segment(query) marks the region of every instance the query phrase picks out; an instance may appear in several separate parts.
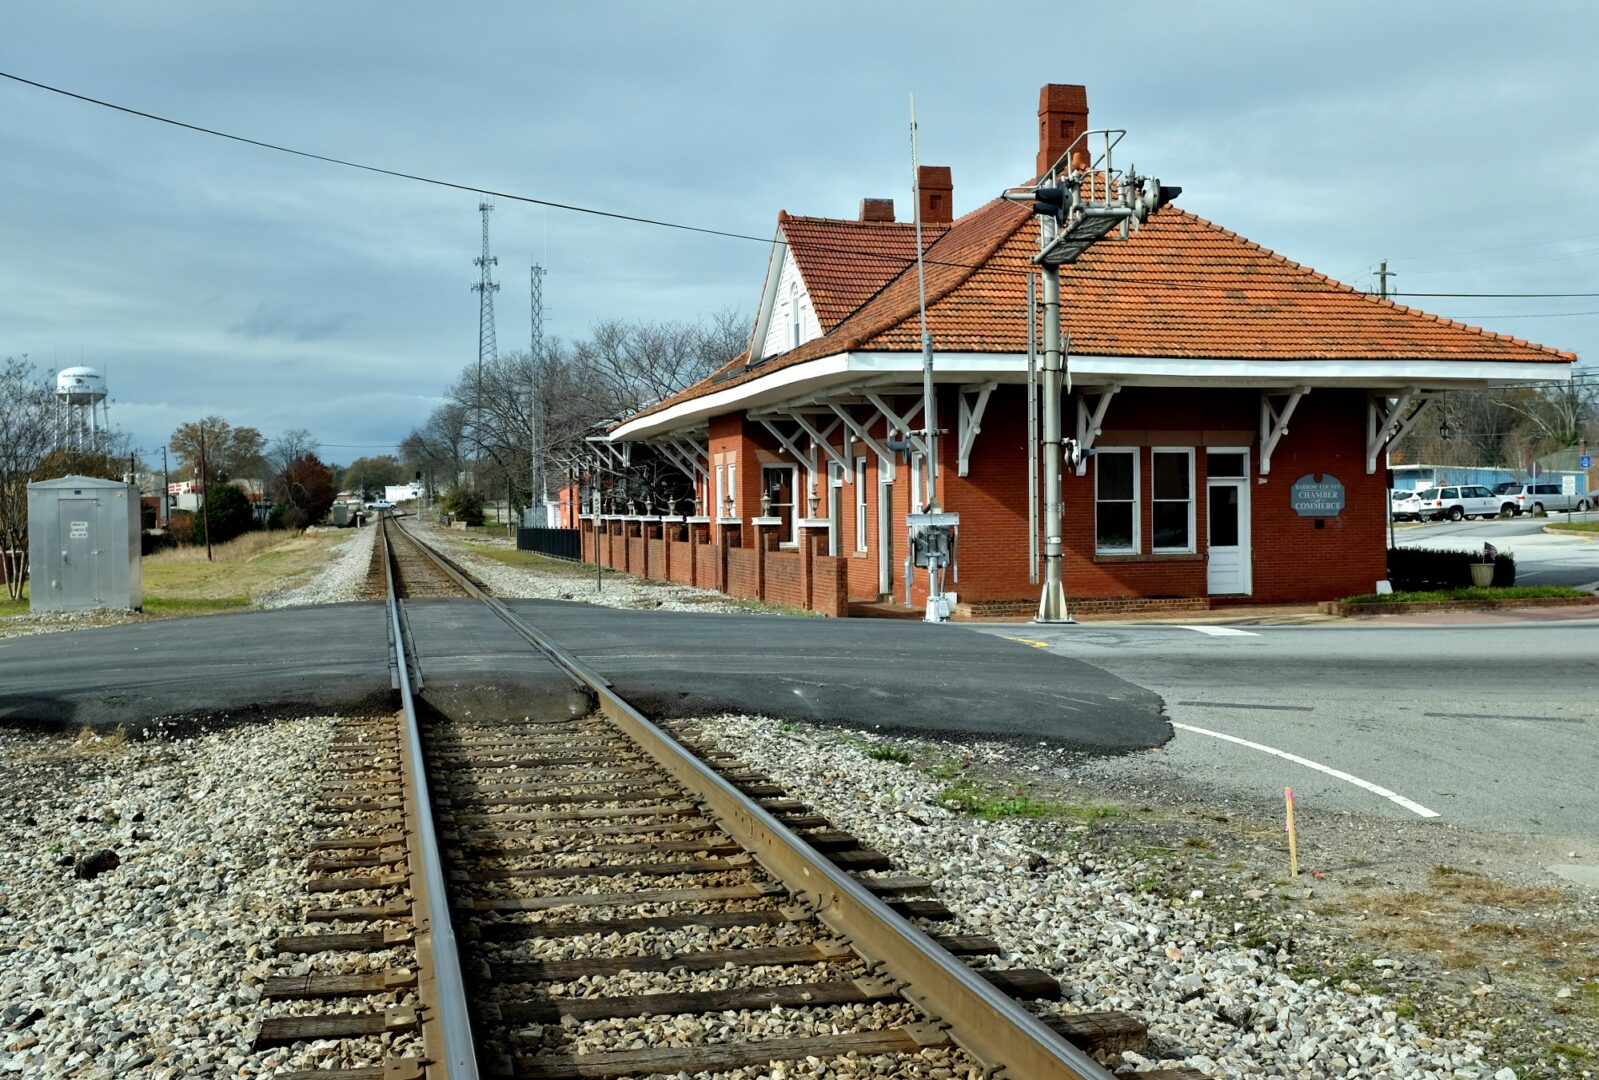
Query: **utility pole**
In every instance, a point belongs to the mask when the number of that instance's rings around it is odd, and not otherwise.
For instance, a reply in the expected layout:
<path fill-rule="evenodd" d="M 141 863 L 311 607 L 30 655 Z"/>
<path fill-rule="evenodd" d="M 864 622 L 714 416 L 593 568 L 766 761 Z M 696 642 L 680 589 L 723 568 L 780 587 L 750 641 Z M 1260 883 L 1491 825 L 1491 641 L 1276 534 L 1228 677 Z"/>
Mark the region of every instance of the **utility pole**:
<path fill-rule="evenodd" d="M 207 560 L 212 562 L 212 549 L 209 531 L 208 512 L 208 505 L 209 482 L 206 476 L 208 462 L 207 458 L 205 426 L 203 420 L 200 424 L 200 475 L 202 488 L 200 501 L 202 524 L 206 546 Z"/>
<path fill-rule="evenodd" d="M 1384 298 L 1389 298 L 1388 278 L 1398 275 L 1396 272 L 1391 272 L 1387 269 L 1388 263 L 1386 258 L 1379 263 L 1380 268 L 1376 275 L 1379 280 L 1379 297 Z"/>
<path fill-rule="evenodd" d="M 163 461 L 163 478 L 160 521 L 161 526 L 166 529 L 170 524 L 170 483 L 168 466 L 167 445 L 162 445 Z"/>

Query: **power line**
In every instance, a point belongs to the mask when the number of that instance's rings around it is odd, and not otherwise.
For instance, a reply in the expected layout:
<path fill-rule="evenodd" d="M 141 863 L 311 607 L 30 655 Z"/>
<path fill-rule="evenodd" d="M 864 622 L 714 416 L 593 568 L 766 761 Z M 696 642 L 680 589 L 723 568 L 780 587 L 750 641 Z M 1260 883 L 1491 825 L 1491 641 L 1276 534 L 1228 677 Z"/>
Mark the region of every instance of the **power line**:
<path fill-rule="evenodd" d="M 366 172 L 453 190 L 607 219 L 775 246 L 789 246 L 780 239 L 647 217 L 492 189 L 484 186 L 441 179 L 307 151 L 183 121 L 86 95 L 0 70 L 0 77 L 63 97 L 189 131 L 263 149 Z M 1391 296 L 1443 298 L 1548 298 L 1599 297 L 1599 293 L 1499 293 L 1395 292 Z M 1240 285 L 1224 282 L 1202 283 L 1140 278 L 1140 284 L 1155 285 L 1178 291 L 1212 292 L 1221 289 L 1238 289 Z M 925 265 L 1025 276 L 1032 274 L 1033 270 L 926 258 Z M 898 261 L 880 252 L 833 245 L 816 245 L 815 250 L 871 258 L 884 262 Z M 1069 273 L 1069 281 L 1101 280 L 1126 283 L 1126 277 L 1111 272 L 1099 273 L 1078 266 Z M 1259 295 L 1286 295 L 1303 291 L 1291 286 L 1275 288 L 1244 282 L 1243 290 Z"/>

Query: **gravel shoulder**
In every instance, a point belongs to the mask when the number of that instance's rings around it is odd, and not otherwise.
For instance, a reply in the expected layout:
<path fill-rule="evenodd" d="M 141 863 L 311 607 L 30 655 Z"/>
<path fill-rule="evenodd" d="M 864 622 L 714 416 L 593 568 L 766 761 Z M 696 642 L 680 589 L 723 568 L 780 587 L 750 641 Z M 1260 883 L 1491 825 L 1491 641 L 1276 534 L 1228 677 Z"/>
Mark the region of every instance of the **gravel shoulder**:
<path fill-rule="evenodd" d="M 721 593 L 671 582 L 659 582 L 605 569 L 601 586 L 597 589 L 593 564 L 573 563 L 518 551 L 510 538 L 447 529 L 414 517 L 405 519 L 404 527 L 450 556 L 502 598 L 569 600 L 616 608 L 747 614 L 763 612 L 807 616 L 813 613 L 731 597 Z"/>
<path fill-rule="evenodd" d="M 677 725 L 694 739 L 733 751 L 909 871 L 929 877 L 971 930 L 997 938 L 1016 958 L 1060 975 L 1070 1011 L 1113 1008 L 1139 1015 L 1151 1025 L 1150 1056 L 1129 1055 L 1123 1068 L 1187 1065 L 1217 1077 L 1526 1077 L 1599 1075 L 1599 898 L 1510 855 L 1524 845 L 1518 838 L 1477 836 L 1433 824 L 1302 813 L 1299 821 L 1301 876 L 1289 879 L 1282 821 L 1258 807 L 1224 804 L 1172 777 L 1151 778 L 1122 761 L 1092 762 L 1049 749 L 876 737 L 744 716 L 721 716 Z"/>
<path fill-rule="evenodd" d="M 348 530 L 349 538 L 329 549 L 328 560 L 307 583 L 281 587 L 258 597 L 254 606 L 268 609 L 354 601 L 362 598 L 361 592 L 371 562 L 377 529 L 371 526 Z"/>
<path fill-rule="evenodd" d="M 6 813 L 0 820 L 0 846 L 10 854 L 0 869 L 0 1075 L 83 1078 L 252 1076 L 270 1074 L 274 1061 L 248 1048 L 261 1013 L 256 986 L 272 965 L 271 939 L 295 926 L 304 890 L 304 840 L 310 833 L 312 799 L 334 722 L 323 717 L 264 724 L 192 727 L 136 742 L 114 736 L 71 739 L 0 729 L 0 758 L 6 766 Z M 82 859 L 97 852 L 108 866 L 96 875 Z"/>

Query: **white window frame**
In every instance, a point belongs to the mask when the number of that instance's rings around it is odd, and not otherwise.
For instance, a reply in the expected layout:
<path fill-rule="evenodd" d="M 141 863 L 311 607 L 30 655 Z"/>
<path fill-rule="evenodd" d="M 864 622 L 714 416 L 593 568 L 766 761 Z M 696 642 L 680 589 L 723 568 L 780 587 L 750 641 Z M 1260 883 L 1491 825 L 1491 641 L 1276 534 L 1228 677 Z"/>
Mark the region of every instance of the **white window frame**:
<path fill-rule="evenodd" d="M 797 348 L 801 343 L 800 339 L 802 331 L 800 320 L 799 289 L 798 283 L 791 280 L 789 288 L 788 302 L 790 323 L 790 349 Z"/>
<path fill-rule="evenodd" d="M 854 458 L 855 492 L 855 551 L 860 552 L 867 552 L 868 546 L 867 456 L 861 455 Z"/>
<path fill-rule="evenodd" d="M 710 516 L 713 520 L 718 520 L 726 516 L 723 499 L 726 489 L 724 471 L 725 467 L 719 460 L 715 467 L 715 495 Z"/>
<path fill-rule="evenodd" d="M 1095 514 L 1095 555 L 1137 555 L 1142 553 L 1141 540 L 1142 536 L 1141 519 L 1141 448 L 1102 448 L 1096 448 L 1094 457 L 1095 465 L 1095 485 L 1094 492 Z M 1132 461 L 1132 545 L 1127 548 L 1109 548 L 1100 546 L 1098 525 L 1099 509 L 1101 503 L 1099 470 L 1102 459 L 1111 456 L 1130 456 Z M 1102 500 L 1120 503 L 1127 500 Z"/>
<path fill-rule="evenodd" d="M 924 455 L 919 452 L 912 452 L 909 457 L 909 463 L 911 478 L 911 488 L 910 507 L 912 513 L 921 513 L 925 504 L 923 494 L 925 485 L 923 469 Z"/>
<path fill-rule="evenodd" d="M 1196 523 L 1196 494 L 1195 449 L 1191 447 L 1158 447 L 1151 447 L 1150 501 L 1152 509 L 1161 502 L 1177 502 L 1181 500 L 1157 498 L 1155 487 L 1156 472 L 1154 462 L 1154 454 L 1181 454 L 1187 456 L 1188 468 L 1188 526 L 1187 530 L 1188 542 L 1185 546 L 1156 546 L 1153 516 L 1151 526 L 1151 552 L 1159 554 L 1197 553 Z"/>
<path fill-rule="evenodd" d="M 797 548 L 799 539 L 799 521 L 802 514 L 802 506 L 801 501 L 803 494 L 799 485 L 799 466 L 787 464 L 762 464 L 761 469 L 761 490 L 764 495 L 767 491 L 767 474 L 773 472 L 786 472 L 789 478 L 788 485 L 792 494 L 793 502 L 788 504 L 790 511 L 789 536 L 780 539 L 779 546 L 786 549 Z M 771 506 L 772 511 L 778 510 L 778 506 Z M 773 516 L 781 517 L 777 512 Z"/>

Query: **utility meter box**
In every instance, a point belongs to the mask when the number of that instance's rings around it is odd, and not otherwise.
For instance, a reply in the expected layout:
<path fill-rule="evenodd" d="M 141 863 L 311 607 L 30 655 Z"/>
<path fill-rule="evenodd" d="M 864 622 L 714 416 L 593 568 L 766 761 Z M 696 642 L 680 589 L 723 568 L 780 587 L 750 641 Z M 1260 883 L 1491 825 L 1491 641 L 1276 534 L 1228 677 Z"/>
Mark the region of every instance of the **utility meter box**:
<path fill-rule="evenodd" d="M 141 539 L 140 505 L 136 487 L 119 481 L 83 476 L 69 476 L 28 485 L 30 585 L 30 610 L 36 613 L 104 608 L 135 609 L 142 608 Z"/>

